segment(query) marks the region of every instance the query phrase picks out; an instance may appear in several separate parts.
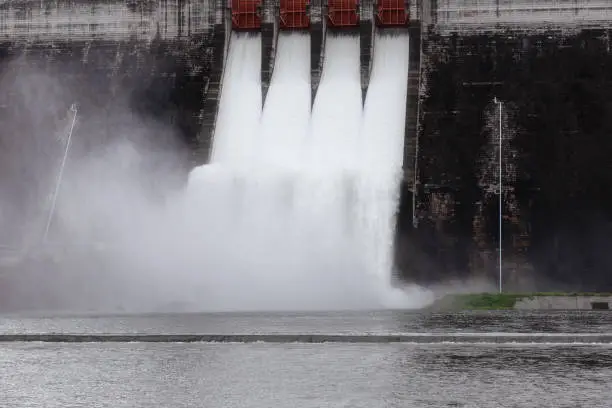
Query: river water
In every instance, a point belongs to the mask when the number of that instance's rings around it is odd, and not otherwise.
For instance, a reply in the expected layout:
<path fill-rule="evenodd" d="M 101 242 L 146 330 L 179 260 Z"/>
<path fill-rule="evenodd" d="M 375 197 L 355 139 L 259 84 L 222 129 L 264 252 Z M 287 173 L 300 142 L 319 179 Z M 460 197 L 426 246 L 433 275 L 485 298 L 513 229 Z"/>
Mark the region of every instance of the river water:
<path fill-rule="evenodd" d="M 405 344 L 303 343 L 272 344 L 268 343 L 8 343 L 0 343 L 0 407 L 169 407 L 266 407 L 484 407 L 610 407 L 612 398 L 612 344 L 482 343 Z M 0 334 L 17 333 L 273 333 L 374 334 L 397 333 L 591 333 L 608 334 L 612 332 L 612 312 L 561 313 L 525 312 L 493 312 L 446 314 L 426 314 L 402 312 L 357 313 L 281 314 L 216 314 L 125 316 L 0 316 Z"/>

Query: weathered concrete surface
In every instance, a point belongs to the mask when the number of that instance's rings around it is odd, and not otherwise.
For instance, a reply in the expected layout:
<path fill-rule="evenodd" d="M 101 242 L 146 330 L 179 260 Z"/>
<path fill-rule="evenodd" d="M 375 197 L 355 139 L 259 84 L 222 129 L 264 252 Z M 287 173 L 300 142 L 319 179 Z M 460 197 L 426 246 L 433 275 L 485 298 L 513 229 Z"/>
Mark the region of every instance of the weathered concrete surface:
<path fill-rule="evenodd" d="M 127 2 L 122 0 L 16 1 L 0 2 L 0 86 L 0 191 L 3 219 L 34 220 L 43 212 L 41 203 L 46 203 L 57 159 L 63 148 L 51 135 L 64 133 L 66 112 L 74 102 L 79 106 L 79 116 L 71 149 L 71 157 L 85 156 L 114 141 L 132 135 L 137 123 L 156 123 L 145 138 L 161 149 L 175 152 L 185 175 L 192 166 L 208 161 L 221 87 L 228 29 L 222 0 L 168 0 Z M 21 222 L 1 223 L 0 242 L 10 248 L 0 250 L 0 257 L 15 247 L 39 234 L 37 227 L 28 228 Z M 176 185 L 181 185 L 185 177 L 181 176 Z"/>
<path fill-rule="evenodd" d="M 606 163 L 612 151 L 609 135 L 612 128 L 611 104 L 612 30 L 601 29 L 567 33 L 561 30 L 540 34 L 513 32 L 504 34 L 440 36 L 428 30 L 423 31 L 423 64 L 420 93 L 417 200 L 412 208 L 412 185 L 403 184 L 397 225 L 396 264 L 399 275 L 410 281 L 426 285 L 455 279 L 497 282 L 498 268 L 497 264 L 499 207 L 498 178 L 500 119 L 502 124 L 503 153 L 503 288 L 514 293 L 574 291 L 579 292 L 612 292 L 612 275 L 607 272 L 612 266 L 609 250 L 612 234 L 610 189 L 600 188 L 611 184 L 612 174 L 607 167 L 597 168 L 593 163 Z M 494 103 L 494 97 L 504 102 L 501 116 Z M 413 217 L 419 227 L 413 228 Z"/>
<path fill-rule="evenodd" d="M 592 26 L 608 26 L 612 20 L 612 4 L 607 0 L 514 0 L 510 1 L 488 0 L 475 1 L 471 0 L 440 0 L 426 11 L 432 13 L 430 18 L 440 30 L 461 28 L 466 29 L 470 26 L 477 27 L 495 27 L 502 30 L 511 27 L 532 25 L 533 26 L 567 25 L 587 27 Z"/>
<path fill-rule="evenodd" d="M 128 2 L 121 0 L 74 0 L 40 1 L 17 0 L 8 2 L 0 2 L 0 38 L 26 38 L 30 41 L 77 40 L 96 38 L 112 39 L 127 38 L 152 40 L 155 36 L 165 39 L 189 36 L 207 31 L 211 25 L 221 23 L 222 8 L 220 0 L 145 0 L 137 2 Z"/>
<path fill-rule="evenodd" d="M 89 342 L 161 342 L 165 343 L 176 342 L 227 342 L 250 343 L 255 342 L 278 343 L 414 343 L 426 344 L 448 342 L 461 343 L 599 343 L 612 344 L 612 334 L 556 334 L 472 333 L 434 334 L 423 333 L 419 334 L 393 335 L 388 334 L 374 335 L 280 334 L 231 334 L 225 335 L 203 334 L 113 334 L 103 335 L 81 334 L 8 334 L 0 335 L 0 342 L 64 342 L 68 343 Z"/>
<path fill-rule="evenodd" d="M 612 296 L 537 296 L 537 297 L 518 299 L 513 309 L 524 310 L 530 310 L 534 309 L 539 310 L 592 310 L 593 308 L 592 303 L 607 303 L 611 309 L 612 307 Z"/>

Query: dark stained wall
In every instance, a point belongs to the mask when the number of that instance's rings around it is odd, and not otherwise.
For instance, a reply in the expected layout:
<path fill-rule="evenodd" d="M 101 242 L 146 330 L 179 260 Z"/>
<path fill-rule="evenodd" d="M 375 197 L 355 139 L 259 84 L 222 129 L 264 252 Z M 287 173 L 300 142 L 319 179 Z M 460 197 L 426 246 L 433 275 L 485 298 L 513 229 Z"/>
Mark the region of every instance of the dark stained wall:
<path fill-rule="evenodd" d="M 505 103 L 502 117 L 504 184 L 504 212 L 503 243 L 505 283 L 509 289 L 537 289 L 612 290 L 612 257 L 607 248 L 612 247 L 612 56 L 610 52 L 610 32 L 606 30 L 587 30 L 573 33 L 553 32 L 534 34 L 513 32 L 468 36 L 440 36 L 430 33 L 426 41 L 427 89 L 422 101 L 419 163 L 420 197 L 417 203 L 419 226 L 416 230 L 411 227 L 410 194 L 405 190 L 399 218 L 397 261 L 404 277 L 421 282 L 442 281 L 451 278 L 485 277 L 494 280 L 497 275 L 498 215 L 495 167 L 498 162 L 497 140 L 499 115 L 492 99 L 496 96 Z"/>

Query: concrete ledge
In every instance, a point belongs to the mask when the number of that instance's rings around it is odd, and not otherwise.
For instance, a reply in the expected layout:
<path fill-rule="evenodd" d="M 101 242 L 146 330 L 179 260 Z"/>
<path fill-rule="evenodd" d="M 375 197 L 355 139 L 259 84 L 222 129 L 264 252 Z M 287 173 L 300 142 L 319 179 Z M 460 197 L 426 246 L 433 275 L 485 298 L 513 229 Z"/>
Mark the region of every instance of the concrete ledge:
<path fill-rule="evenodd" d="M 586 310 L 609 311 L 612 307 L 612 294 L 606 293 L 550 293 L 540 292 L 538 293 L 474 293 L 446 295 L 438 299 L 427 309 L 437 311 L 481 310 Z"/>
<path fill-rule="evenodd" d="M 25 342 L 96 343 L 109 342 L 113 343 L 136 342 L 170 343 L 177 342 L 184 342 L 188 343 L 197 342 L 246 343 L 262 342 L 269 343 L 366 343 L 374 344 L 389 343 L 409 343 L 430 344 L 450 342 L 455 343 L 517 343 L 521 344 L 536 343 L 557 343 L 564 344 L 579 343 L 612 344 L 612 333 L 606 334 L 552 334 L 486 333 L 420 334 L 416 333 L 403 335 L 336 335 L 316 334 L 312 335 L 300 334 L 232 334 L 228 335 L 198 334 L 187 335 L 179 334 L 6 334 L 0 335 L 0 342 Z"/>
<path fill-rule="evenodd" d="M 612 304 L 612 296 L 539 296 L 517 299 L 513 309 L 524 310 L 594 310 L 593 304 L 607 304 L 609 309 Z"/>

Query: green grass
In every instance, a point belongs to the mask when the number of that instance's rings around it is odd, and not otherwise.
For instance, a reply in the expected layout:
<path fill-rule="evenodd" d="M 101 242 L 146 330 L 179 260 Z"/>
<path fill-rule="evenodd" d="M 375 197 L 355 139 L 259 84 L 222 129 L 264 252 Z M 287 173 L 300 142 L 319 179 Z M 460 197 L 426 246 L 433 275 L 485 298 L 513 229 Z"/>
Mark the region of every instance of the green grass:
<path fill-rule="evenodd" d="M 457 294 L 447 295 L 435 302 L 432 306 L 433 309 L 470 310 L 504 310 L 513 309 L 517 301 L 521 299 L 538 297 L 543 296 L 562 296 L 566 297 L 581 296 L 612 296 L 612 293 L 576 292 L 533 292 L 529 293 L 485 293 Z"/>
<path fill-rule="evenodd" d="M 514 308 L 516 301 L 524 297 L 519 295 L 499 293 L 483 293 L 477 294 L 456 295 L 456 304 L 462 308 L 460 309 L 473 310 L 502 310 Z"/>

